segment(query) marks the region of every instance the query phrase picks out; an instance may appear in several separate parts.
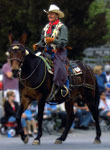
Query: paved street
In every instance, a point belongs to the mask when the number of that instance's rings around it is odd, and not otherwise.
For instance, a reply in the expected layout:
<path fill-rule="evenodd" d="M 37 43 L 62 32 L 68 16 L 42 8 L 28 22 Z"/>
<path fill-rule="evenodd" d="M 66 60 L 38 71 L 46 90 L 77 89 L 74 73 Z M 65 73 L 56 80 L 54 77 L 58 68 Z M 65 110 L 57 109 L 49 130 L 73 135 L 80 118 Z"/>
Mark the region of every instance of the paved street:
<path fill-rule="evenodd" d="M 0 134 L 0 150 L 32 150 L 36 149 L 45 150 L 110 150 L 110 133 L 108 132 L 103 132 L 102 135 L 102 139 L 101 137 L 102 143 L 97 145 L 93 144 L 93 140 L 95 136 L 95 132 L 94 130 L 86 131 L 79 130 L 75 130 L 73 133 L 69 134 L 68 138 L 67 139 L 63 144 L 59 145 L 53 144 L 55 139 L 59 136 L 57 135 L 52 135 L 44 134 L 44 135 L 41 140 L 41 145 L 37 146 L 33 146 L 32 144 L 33 138 L 30 138 L 29 143 L 27 145 L 22 143 L 22 142 L 19 137 L 11 138 L 5 137 L 7 136 L 1 136 Z"/>

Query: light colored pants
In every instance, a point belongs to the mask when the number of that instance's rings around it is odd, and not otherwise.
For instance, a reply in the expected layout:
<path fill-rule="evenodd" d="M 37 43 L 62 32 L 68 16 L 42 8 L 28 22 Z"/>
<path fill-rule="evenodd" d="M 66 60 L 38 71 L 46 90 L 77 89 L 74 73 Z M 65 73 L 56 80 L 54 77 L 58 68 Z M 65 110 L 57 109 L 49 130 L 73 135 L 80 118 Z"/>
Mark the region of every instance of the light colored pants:
<path fill-rule="evenodd" d="M 30 120 L 28 120 L 25 118 L 21 118 L 21 123 L 23 128 L 27 128 L 28 131 L 31 131 L 31 125 L 33 129 L 33 132 L 35 132 L 37 128 L 36 125 L 36 121 L 34 119 Z"/>
<path fill-rule="evenodd" d="M 8 89 L 6 90 L 4 90 L 4 96 L 5 98 L 8 91 L 13 91 L 15 94 L 15 101 L 19 103 L 20 103 L 20 98 L 19 91 L 18 90 Z"/>
<path fill-rule="evenodd" d="M 36 125 L 36 121 L 34 120 L 27 120 L 27 130 L 30 131 L 31 131 L 31 125 L 34 133 L 35 132 L 37 128 Z"/>

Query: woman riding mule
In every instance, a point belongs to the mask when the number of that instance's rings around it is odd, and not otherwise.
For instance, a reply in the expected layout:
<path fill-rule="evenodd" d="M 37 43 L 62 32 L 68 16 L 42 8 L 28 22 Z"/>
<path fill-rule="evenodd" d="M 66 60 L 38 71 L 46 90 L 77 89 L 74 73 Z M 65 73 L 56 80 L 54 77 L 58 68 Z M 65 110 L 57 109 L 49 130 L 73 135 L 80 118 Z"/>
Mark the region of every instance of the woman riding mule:
<path fill-rule="evenodd" d="M 50 94 L 53 82 L 53 77 L 48 71 L 46 65 L 44 61 L 41 57 L 37 56 L 36 56 L 29 50 L 28 49 L 29 54 L 27 56 L 25 52 L 26 49 L 24 45 L 26 40 L 26 36 L 22 36 L 21 40 L 17 41 L 13 41 L 12 35 L 9 35 L 9 39 L 11 45 L 9 49 L 10 58 L 13 75 L 17 76 L 19 74 L 19 70 L 20 70 L 19 85 L 21 102 L 19 111 L 16 115 L 18 126 L 18 130 L 21 136 L 22 140 L 26 143 L 28 142 L 28 138 L 26 134 L 25 136 L 21 125 L 21 116 L 31 102 L 36 99 L 38 100 L 38 132 L 33 142 L 34 146 L 40 144 L 40 139 L 42 135 L 42 122 L 43 118 L 44 106 L 49 94 Z M 96 124 L 96 132 L 95 143 L 100 143 L 101 141 L 100 140 L 101 132 L 99 123 L 98 112 L 99 97 L 97 84 L 96 79 L 91 68 L 88 66 L 79 61 L 77 61 L 77 65 L 81 68 L 82 72 L 82 74 L 75 76 L 77 75 L 72 74 L 71 77 L 71 85 L 72 87 L 70 96 L 70 100 L 68 100 L 68 97 L 62 97 L 60 93 L 56 94 L 56 99 L 50 102 L 52 102 L 57 103 L 62 100 L 65 104 L 65 108 L 67 113 L 67 121 L 66 126 L 64 131 L 60 137 L 56 139 L 55 143 L 57 144 L 61 144 L 66 138 L 68 134 L 70 128 L 74 119 L 74 114 L 73 105 L 79 96 L 88 106 L 91 112 Z"/>
<path fill-rule="evenodd" d="M 14 41 L 13 38 L 12 34 L 9 35 L 10 46 L 9 50 L 11 65 L 13 73 L 14 76 L 20 75 L 19 78 L 19 82 L 20 96 L 21 102 L 19 110 L 17 114 L 16 115 L 18 125 L 18 129 L 22 139 L 26 144 L 28 141 L 28 136 L 24 134 L 21 124 L 21 116 L 28 106 L 32 101 L 33 100 L 37 99 L 38 103 L 38 132 L 35 138 L 34 139 L 33 144 L 36 145 L 40 144 L 40 140 L 42 135 L 42 124 L 44 108 L 46 100 L 50 94 L 53 83 L 53 76 L 49 73 L 46 65 L 44 60 L 39 56 L 34 55 L 31 50 L 27 49 L 28 51 L 28 55 L 26 55 L 26 49 L 24 45 L 26 41 L 26 36 L 24 33 L 23 35 L 19 41 Z M 101 132 L 99 123 L 98 112 L 99 97 L 96 79 L 93 72 L 91 68 L 85 64 L 77 60 L 77 64 L 82 71 L 82 74 L 78 75 L 75 75 L 75 74 L 71 72 L 71 88 L 70 99 L 68 99 L 68 96 L 64 97 L 61 96 L 60 91 L 56 94 L 55 99 L 50 102 L 56 102 L 56 103 L 62 100 L 65 104 L 65 108 L 67 113 L 67 121 L 65 129 L 60 137 L 57 138 L 55 142 L 57 144 L 61 144 L 66 138 L 68 134 L 70 128 L 74 119 L 74 114 L 73 105 L 79 96 L 88 106 L 91 112 L 96 124 L 96 136 L 94 142 L 98 143 L 102 142 L 100 140 Z"/>
<path fill-rule="evenodd" d="M 68 75 L 67 71 L 65 67 L 67 59 L 66 53 L 66 49 L 65 48 L 67 44 L 68 40 L 68 34 L 67 27 L 58 19 L 64 17 L 64 13 L 60 10 L 58 6 L 54 5 L 50 5 L 50 7 L 47 13 L 48 14 L 48 18 L 49 22 L 43 29 L 41 36 L 41 39 L 39 43 L 33 45 L 33 49 L 36 50 L 37 50 L 38 47 L 44 47 L 45 45 L 45 51 L 50 54 L 52 59 L 53 59 L 54 67 L 54 75 L 53 80 L 56 86 L 57 85 L 58 87 L 62 87 L 62 92 L 63 96 L 65 96 L 69 93 L 68 88 L 69 90 L 69 84 Z M 65 84 L 67 86 L 62 86 Z"/>

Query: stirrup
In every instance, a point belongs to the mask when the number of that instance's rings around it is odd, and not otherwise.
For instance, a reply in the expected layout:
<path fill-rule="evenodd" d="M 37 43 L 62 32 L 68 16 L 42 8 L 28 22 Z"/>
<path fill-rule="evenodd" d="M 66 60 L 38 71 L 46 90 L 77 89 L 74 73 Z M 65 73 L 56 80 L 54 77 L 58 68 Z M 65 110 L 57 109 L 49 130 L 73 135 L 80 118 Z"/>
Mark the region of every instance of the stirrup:
<path fill-rule="evenodd" d="M 49 102 L 54 99 L 55 101 L 55 97 L 59 90 L 59 86 L 56 90 L 55 87 L 55 83 L 53 83 L 50 94 L 49 95 L 46 100 L 46 102 Z M 55 92 L 54 90 L 55 88 Z"/>
<path fill-rule="evenodd" d="M 69 89 L 64 85 L 63 86 L 64 89 L 61 89 L 61 95 L 62 97 L 66 97 L 69 93 Z M 64 91 L 65 89 L 65 94 L 64 95 Z"/>

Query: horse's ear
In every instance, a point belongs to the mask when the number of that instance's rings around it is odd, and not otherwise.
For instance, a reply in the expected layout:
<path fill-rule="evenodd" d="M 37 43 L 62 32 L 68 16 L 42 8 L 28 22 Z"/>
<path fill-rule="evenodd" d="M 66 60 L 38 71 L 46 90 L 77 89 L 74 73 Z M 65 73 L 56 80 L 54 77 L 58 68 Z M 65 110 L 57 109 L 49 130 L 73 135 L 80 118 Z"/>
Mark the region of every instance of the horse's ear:
<path fill-rule="evenodd" d="M 20 43 L 24 45 L 26 43 L 27 35 L 25 32 L 21 37 L 19 41 Z"/>
<path fill-rule="evenodd" d="M 8 37 L 10 44 L 12 44 L 14 40 L 12 33 L 9 33 Z"/>

